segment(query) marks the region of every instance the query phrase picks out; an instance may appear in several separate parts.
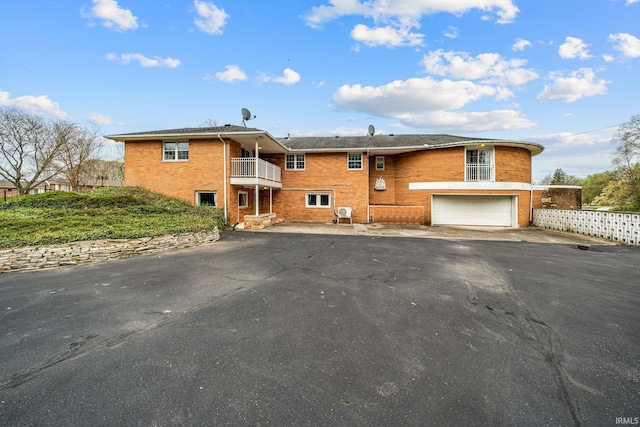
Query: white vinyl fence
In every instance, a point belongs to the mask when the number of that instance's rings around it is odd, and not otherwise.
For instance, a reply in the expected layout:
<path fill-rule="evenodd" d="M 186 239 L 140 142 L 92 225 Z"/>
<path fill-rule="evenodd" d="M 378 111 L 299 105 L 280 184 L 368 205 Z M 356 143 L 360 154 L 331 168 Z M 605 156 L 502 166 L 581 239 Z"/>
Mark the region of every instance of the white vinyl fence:
<path fill-rule="evenodd" d="M 640 245 L 640 213 L 635 212 L 631 213 L 599 211 L 579 210 L 539 209 L 533 209 L 533 225 L 538 227 L 581 234 L 589 236 L 607 239 L 630 245 Z"/>

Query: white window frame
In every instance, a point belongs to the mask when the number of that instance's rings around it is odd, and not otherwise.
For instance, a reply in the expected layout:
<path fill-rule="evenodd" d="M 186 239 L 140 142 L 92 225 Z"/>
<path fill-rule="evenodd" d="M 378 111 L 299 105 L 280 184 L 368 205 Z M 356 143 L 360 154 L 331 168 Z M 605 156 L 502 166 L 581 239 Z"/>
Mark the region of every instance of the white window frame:
<path fill-rule="evenodd" d="M 347 169 L 350 170 L 362 170 L 363 168 L 363 157 L 362 153 L 347 153 Z M 352 164 L 357 163 L 355 162 L 359 163 L 359 167 L 352 167 Z"/>
<path fill-rule="evenodd" d="M 330 193 L 305 193 L 305 208 L 331 208 L 331 197 Z M 326 196 L 327 204 L 322 204 L 322 198 Z M 310 203 L 312 196 L 315 200 L 315 204 Z"/>
<path fill-rule="evenodd" d="M 379 170 L 384 171 L 385 169 L 385 157 L 383 156 L 375 156 L 375 162 L 376 170 Z"/>
<path fill-rule="evenodd" d="M 306 154 L 285 154 L 285 170 L 306 170 Z M 293 162 L 293 167 L 289 167 L 290 162 Z M 288 159 L 292 158 L 292 160 Z"/>
<path fill-rule="evenodd" d="M 203 194 L 213 194 L 214 196 L 214 203 L 215 204 L 211 205 L 204 204 L 206 206 L 218 207 L 218 203 L 217 205 L 218 200 L 217 195 L 217 191 L 196 191 L 195 194 L 195 204 L 198 206 L 204 205 L 201 203 L 201 197 L 199 197 Z"/>
<path fill-rule="evenodd" d="M 248 209 L 249 207 L 249 201 L 248 192 L 244 191 L 239 191 L 238 194 L 238 208 L 241 209 Z M 245 202 L 244 204 L 241 204 L 241 196 L 244 196 Z"/>
<path fill-rule="evenodd" d="M 465 148 L 465 182 L 495 182 L 495 151 L 493 147 L 488 148 L 480 147 L 475 147 L 471 148 Z M 468 163 L 468 153 L 473 151 L 478 151 L 478 161 L 474 163 Z M 480 151 L 488 153 L 489 157 L 489 163 L 484 162 L 480 162 Z"/>
<path fill-rule="evenodd" d="M 189 159 L 189 141 L 163 141 L 162 158 L 162 162 L 187 162 Z M 175 148 L 167 151 L 167 144 L 175 144 Z M 173 158 L 167 158 L 167 153 L 173 153 Z M 186 153 L 186 158 L 181 158 L 180 153 Z"/>

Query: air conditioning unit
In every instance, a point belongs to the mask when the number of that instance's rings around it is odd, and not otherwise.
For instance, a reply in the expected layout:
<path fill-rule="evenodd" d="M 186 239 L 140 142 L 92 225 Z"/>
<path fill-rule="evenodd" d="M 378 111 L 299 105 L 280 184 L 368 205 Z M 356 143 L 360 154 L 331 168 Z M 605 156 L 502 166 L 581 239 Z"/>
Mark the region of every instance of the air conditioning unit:
<path fill-rule="evenodd" d="M 352 209 L 349 207 L 339 207 L 338 210 L 338 218 L 349 218 L 350 220 L 352 213 Z"/>

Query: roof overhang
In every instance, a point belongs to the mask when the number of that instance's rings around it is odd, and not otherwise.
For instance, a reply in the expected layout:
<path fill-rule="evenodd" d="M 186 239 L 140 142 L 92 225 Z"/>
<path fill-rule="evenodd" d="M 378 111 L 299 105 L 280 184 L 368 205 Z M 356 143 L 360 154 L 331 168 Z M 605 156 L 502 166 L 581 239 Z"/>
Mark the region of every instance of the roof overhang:
<path fill-rule="evenodd" d="M 221 140 L 232 140 L 238 143 L 244 148 L 248 150 L 254 150 L 257 142 L 260 153 L 285 153 L 290 151 L 266 131 L 242 131 L 240 132 L 209 132 L 187 133 L 170 132 L 162 133 L 155 132 L 149 133 L 123 134 L 105 136 L 106 138 L 120 142 L 157 141 L 175 140 L 188 141 L 210 139 Z"/>
<path fill-rule="evenodd" d="M 530 151 L 533 157 L 539 154 L 545 149 L 542 145 L 528 142 L 501 140 L 467 140 L 443 144 L 427 144 L 407 146 L 371 147 L 373 146 L 349 147 L 311 148 L 288 148 L 287 150 L 292 153 L 333 153 L 356 152 L 367 152 L 371 154 L 388 155 L 393 155 L 413 152 L 425 150 L 432 150 L 457 147 L 479 147 L 504 146 L 520 148 L 524 148 Z"/>

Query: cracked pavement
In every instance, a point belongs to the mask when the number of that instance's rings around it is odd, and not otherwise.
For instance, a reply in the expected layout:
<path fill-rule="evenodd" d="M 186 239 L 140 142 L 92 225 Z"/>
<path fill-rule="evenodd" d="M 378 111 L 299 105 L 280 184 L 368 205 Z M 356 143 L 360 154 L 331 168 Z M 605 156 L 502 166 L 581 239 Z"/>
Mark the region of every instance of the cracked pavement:
<path fill-rule="evenodd" d="M 400 236 L 226 232 L 220 241 L 208 246 L 157 255 L 68 268 L 0 275 L 0 425 L 531 425 L 594 426 L 615 425 L 617 417 L 640 417 L 640 248 L 601 244 L 582 252 L 573 244 L 543 239 L 534 242 L 512 238 L 493 241 L 486 232 L 481 241 L 458 235 L 435 239 Z"/>

